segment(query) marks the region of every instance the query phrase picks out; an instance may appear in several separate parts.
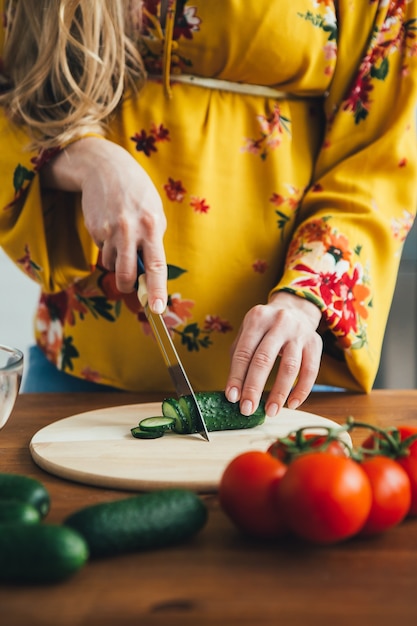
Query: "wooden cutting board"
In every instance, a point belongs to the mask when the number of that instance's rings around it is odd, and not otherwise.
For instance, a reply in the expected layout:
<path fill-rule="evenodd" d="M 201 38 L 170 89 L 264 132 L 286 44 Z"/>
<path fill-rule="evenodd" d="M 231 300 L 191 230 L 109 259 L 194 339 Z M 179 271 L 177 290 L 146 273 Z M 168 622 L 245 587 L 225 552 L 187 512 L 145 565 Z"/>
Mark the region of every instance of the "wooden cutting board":
<path fill-rule="evenodd" d="M 74 415 L 51 424 L 38 431 L 30 441 L 30 452 L 35 463 L 50 473 L 63 478 L 86 484 L 110 488 L 137 491 L 147 491 L 174 486 L 187 488 L 200 492 L 215 492 L 226 465 L 239 453 L 252 449 L 266 450 L 274 439 L 302 426 L 321 427 L 338 426 L 332 420 L 298 410 L 283 409 L 276 418 L 267 417 L 263 425 L 251 429 L 215 432 L 210 433 L 210 443 L 197 434 L 183 435 L 168 433 L 159 439 L 143 440 L 133 438 L 130 431 L 143 418 L 161 414 L 161 403 L 148 403 L 104 408 Z M 351 446 L 351 438 L 345 433 L 345 441 Z"/>

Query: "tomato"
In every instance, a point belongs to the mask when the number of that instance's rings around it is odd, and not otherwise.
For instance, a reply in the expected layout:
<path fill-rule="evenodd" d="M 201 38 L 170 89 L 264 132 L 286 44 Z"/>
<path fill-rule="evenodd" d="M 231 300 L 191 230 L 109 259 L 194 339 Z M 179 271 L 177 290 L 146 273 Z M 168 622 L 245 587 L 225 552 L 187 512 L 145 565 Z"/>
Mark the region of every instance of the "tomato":
<path fill-rule="evenodd" d="M 382 532 L 400 523 L 407 516 L 411 502 L 411 484 L 406 472 L 397 462 L 390 458 L 378 455 L 364 460 L 361 465 L 371 483 L 372 495 L 372 506 L 367 520 L 360 533 L 368 535 Z"/>
<path fill-rule="evenodd" d="M 365 453 L 366 459 L 366 450 L 380 450 L 382 454 L 386 455 L 396 461 L 404 470 L 407 474 L 411 485 L 411 501 L 408 516 L 417 516 L 417 439 L 407 444 L 407 439 L 411 437 L 417 437 L 417 427 L 403 425 L 396 428 L 386 429 L 393 441 L 392 443 L 384 437 L 383 433 L 375 432 L 369 435 L 361 444 L 361 448 Z"/>
<path fill-rule="evenodd" d="M 268 452 L 273 456 L 288 465 L 295 458 L 301 454 L 317 450 L 318 447 L 323 451 L 340 456 L 346 456 L 346 445 L 341 441 L 337 439 L 330 439 L 325 435 L 320 435 L 312 433 L 303 433 L 302 438 L 298 438 L 297 433 L 292 433 L 286 437 L 280 438 L 268 447 Z"/>
<path fill-rule="evenodd" d="M 278 510 L 274 496 L 278 484 L 287 470 L 287 466 L 266 452 L 256 451 L 249 451 L 239 455 L 230 462 L 224 471 L 219 484 L 219 498 L 222 509 L 239 529 L 250 535 L 267 538 L 277 537 L 283 534 L 284 528 L 282 516 Z"/>
<path fill-rule="evenodd" d="M 396 459 L 396 463 L 400 465 L 407 475 L 410 483 L 411 491 L 411 501 L 408 513 L 408 517 L 417 517 L 417 456 L 409 455 L 410 456 L 401 457 Z"/>
<path fill-rule="evenodd" d="M 300 456 L 291 463 L 276 489 L 278 508 L 285 511 L 285 521 L 289 529 L 296 535 L 314 543 L 327 544 L 346 539 L 358 533 L 367 520 L 372 505 L 372 492 L 369 479 L 359 464 L 352 459 L 324 452 L 312 452 Z"/>
<path fill-rule="evenodd" d="M 361 447 L 365 449 L 379 450 L 383 453 L 394 458 L 404 455 L 404 453 L 417 457 L 417 427 L 404 425 L 385 430 L 393 440 L 393 445 L 384 437 L 383 432 L 373 432 L 361 443 Z M 409 444 L 405 441 L 410 437 L 416 437 L 416 439 Z"/>
<path fill-rule="evenodd" d="M 409 454 L 417 458 L 417 427 L 403 425 L 398 427 L 397 427 L 400 437 L 400 441 L 403 442 L 410 437 L 416 437 L 413 442 L 406 446 L 409 450 Z"/>

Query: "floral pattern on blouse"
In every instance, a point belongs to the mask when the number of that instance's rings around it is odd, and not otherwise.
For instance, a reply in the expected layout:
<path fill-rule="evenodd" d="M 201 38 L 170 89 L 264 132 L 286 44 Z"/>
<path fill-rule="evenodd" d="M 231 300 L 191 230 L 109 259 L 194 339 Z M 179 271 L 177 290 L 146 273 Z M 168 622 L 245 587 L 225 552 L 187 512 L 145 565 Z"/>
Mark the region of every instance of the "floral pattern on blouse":
<path fill-rule="evenodd" d="M 324 56 L 327 62 L 325 69 L 325 74 L 331 76 L 333 73 L 335 67 L 337 55 L 337 36 L 338 32 L 337 28 L 336 15 L 332 9 L 333 1 L 325 0 L 313 0 L 313 5 L 315 8 L 319 8 L 324 5 L 325 9 L 325 13 L 314 12 L 310 10 L 305 13 L 298 12 L 297 16 L 311 23 L 314 27 L 322 29 L 328 36 L 327 42 L 323 49 Z"/>
<path fill-rule="evenodd" d="M 306 288 L 305 295 L 323 309 L 322 301 L 325 307 L 323 311 L 327 324 L 338 338 L 339 345 L 346 349 L 360 349 L 367 343 L 366 322 L 372 302 L 369 274 L 369 268 L 362 264 L 360 243 L 356 242 L 352 244 L 344 234 L 331 227 L 331 215 L 307 223 L 299 229 L 291 244 L 287 259 L 288 265 L 302 275 L 293 280 L 288 290 L 297 293 Z"/>
<path fill-rule="evenodd" d="M 405 13 L 407 0 L 391 0 L 388 4 L 388 10 L 384 21 L 380 27 L 375 27 L 369 49 L 363 60 L 347 98 L 343 105 L 343 109 L 353 114 L 356 124 L 366 119 L 369 113 L 373 102 L 372 95 L 374 88 L 374 81 L 384 81 L 390 70 L 390 57 L 400 51 L 405 51 L 405 58 L 417 55 L 417 43 L 416 39 L 417 29 L 417 19 L 405 21 Z M 408 70 L 406 62 L 401 69 L 405 74 Z"/>
<path fill-rule="evenodd" d="M 266 159 L 269 151 L 276 149 L 281 143 L 284 132 L 290 134 L 291 119 L 281 115 L 280 106 L 276 104 L 271 114 L 267 116 L 263 115 L 256 116 L 260 129 L 259 136 L 255 138 L 246 138 L 246 144 L 242 149 L 243 152 L 247 151 L 255 155 L 259 155 L 262 160 Z"/>
<path fill-rule="evenodd" d="M 161 26 L 160 18 L 161 0 L 144 0 L 143 5 L 143 35 L 141 45 L 141 54 L 148 72 L 152 74 L 161 74 L 163 66 L 163 58 L 162 51 L 165 39 L 165 34 Z M 200 30 L 201 20 L 198 15 L 196 6 L 186 6 L 188 0 L 177 0 L 173 34 L 174 50 L 176 42 L 182 38 L 192 40 L 195 33 Z M 190 59 L 175 51 L 171 58 L 171 72 L 175 74 L 189 71 L 192 64 Z"/>
<path fill-rule="evenodd" d="M 65 324 L 72 326 L 82 322 L 88 314 L 110 322 L 116 322 L 120 315 L 122 305 L 137 317 L 145 335 L 153 337 L 151 328 L 135 291 L 126 294 L 117 290 L 114 273 L 102 267 L 100 257 L 96 268 L 99 273 L 96 289 L 86 290 L 81 281 L 75 283 L 65 291 L 57 294 L 42 294 L 35 322 L 41 346 L 49 359 L 63 370 L 73 371 L 73 360 L 80 355 L 71 335 L 64 336 L 62 330 Z M 218 315 L 206 314 L 202 328 L 197 322 L 192 322 L 194 301 L 182 298 L 180 293 L 174 293 L 168 296 L 167 309 L 163 315 L 167 328 L 172 335 L 177 334 L 181 339 L 181 344 L 190 352 L 211 347 L 213 333 L 223 334 L 234 330 L 229 322 Z M 168 281 L 177 278 L 187 270 L 168 264 Z M 33 274 L 33 264 L 26 254 L 22 265 L 28 274 Z M 100 373 L 90 371 L 86 377 L 100 383 Z"/>
<path fill-rule="evenodd" d="M 278 288 L 311 300 L 321 308 L 324 324 L 323 383 L 369 391 L 375 376 L 390 299 L 385 283 L 393 284 L 399 255 L 414 218 L 416 193 L 412 190 L 416 156 L 407 137 L 414 129 L 409 111 L 399 106 L 393 117 L 391 93 L 408 89 L 414 99 L 417 46 L 417 0 L 297 0 L 293 3 L 218 0 L 213 11 L 201 0 L 177 0 L 171 46 L 166 42 L 159 0 L 145 0 L 142 51 L 148 75 L 184 73 L 267 86 L 272 75 L 277 89 L 322 98 L 312 119 L 311 101 L 292 102 L 262 97 L 231 96 L 215 88 L 210 92 L 196 88 L 192 103 L 180 81 L 173 87 L 171 104 L 167 104 L 164 81 L 151 77 L 137 101 L 134 96 L 117 110 L 110 136 L 129 150 L 151 177 L 175 226 L 167 231 L 165 241 L 170 274 L 168 308 L 163 315 L 173 337 L 183 349 L 182 356 L 200 388 L 218 388 L 225 380 L 232 340 L 246 311 Z M 103 268 L 96 249 L 82 225 L 80 206 L 71 198 L 42 193 L 36 174 L 51 154 L 32 155 L 25 150 L 25 133 L 20 134 L 2 118 L 0 235 L 2 245 L 11 259 L 43 288 L 35 323 L 36 339 L 52 363 L 74 375 L 128 389 L 157 388 L 166 373 L 157 350 L 153 350 L 151 330 L 135 293 L 123 294 L 116 289 L 114 274 Z M 80 248 L 63 247 L 56 256 L 55 228 L 59 237 L 79 237 Z M 380 186 L 376 175 L 381 154 L 394 183 Z M 275 27 L 281 18 L 303 35 L 297 39 Z M 281 51 L 267 42 L 281 36 L 289 64 L 281 64 Z M 344 213 L 344 187 L 352 191 L 352 211 Z M 195 253 L 195 234 L 201 233 L 202 252 Z M 378 241 L 385 236 L 386 254 L 382 259 Z M 143 350 L 147 350 L 153 367 L 143 363 Z M 207 259 L 211 254 L 216 261 L 207 272 Z M 336 369 L 328 354 L 344 363 Z M 364 30 L 357 34 L 357 25 L 363 16 Z M 68 209 L 60 229 L 60 210 Z M 245 28 L 253 10 L 253 28 Z M 131 362 L 125 364 L 125 352 L 130 350 Z M 171 57 L 163 68 L 165 51 Z M 405 135 L 397 142 L 399 127 Z M 169 2 L 170 20 L 174 4 Z"/>

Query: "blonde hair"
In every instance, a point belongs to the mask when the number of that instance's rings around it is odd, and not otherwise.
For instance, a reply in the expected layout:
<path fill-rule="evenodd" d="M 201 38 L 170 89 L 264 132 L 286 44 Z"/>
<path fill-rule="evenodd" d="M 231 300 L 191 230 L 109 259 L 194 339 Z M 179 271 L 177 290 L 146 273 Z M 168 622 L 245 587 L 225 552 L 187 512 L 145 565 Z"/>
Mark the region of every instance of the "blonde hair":
<path fill-rule="evenodd" d="M 137 49 L 141 21 L 139 0 L 31 0 L 12 0 L 8 6 L 6 36 L 3 58 L 4 73 L 9 85 L 0 96 L 0 102 L 11 120 L 28 128 L 33 140 L 32 148 L 43 149 L 54 148 L 88 132 L 103 132 L 108 118 L 118 105 L 126 89 L 138 89 L 144 81 L 143 63 Z"/>

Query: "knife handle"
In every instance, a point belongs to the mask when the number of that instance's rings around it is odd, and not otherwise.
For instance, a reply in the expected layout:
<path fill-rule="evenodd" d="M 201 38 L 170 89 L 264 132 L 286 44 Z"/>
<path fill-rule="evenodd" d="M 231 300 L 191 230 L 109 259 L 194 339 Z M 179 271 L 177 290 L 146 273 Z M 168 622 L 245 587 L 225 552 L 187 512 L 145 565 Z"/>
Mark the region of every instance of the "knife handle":
<path fill-rule="evenodd" d="M 145 307 L 148 301 L 147 291 L 145 277 L 145 269 L 140 251 L 137 251 L 137 279 L 135 285 L 135 289 L 137 292 L 138 298 L 140 303 Z"/>
<path fill-rule="evenodd" d="M 145 274 L 145 267 L 142 258 L 141 252 L 139 251 L 137 251 L 137 275 L 139 279 L 139 277 L 140 275 Z M 137 288 L 138 284 L 138 279 L 137 279 L 135 287 Z"/>

